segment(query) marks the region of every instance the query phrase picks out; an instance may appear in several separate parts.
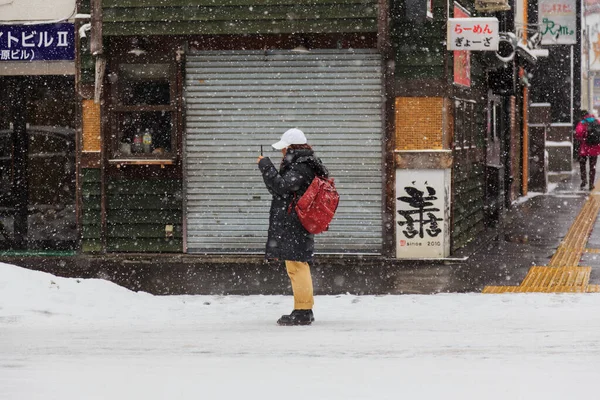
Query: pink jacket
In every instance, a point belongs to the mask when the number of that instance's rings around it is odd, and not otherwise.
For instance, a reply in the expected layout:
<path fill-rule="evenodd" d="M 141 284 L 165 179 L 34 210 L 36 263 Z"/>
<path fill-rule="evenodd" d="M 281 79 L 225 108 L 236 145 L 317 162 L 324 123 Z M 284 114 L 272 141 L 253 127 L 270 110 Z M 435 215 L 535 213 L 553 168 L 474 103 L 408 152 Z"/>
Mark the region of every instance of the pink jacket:
<path fill-rule="evenodd" d="M 583 157 L 588 156 L 600 156 L 600 145 L 590 145 L 586 144 L 585 139 L 587 135 L 587 124 L 592 121 L 595 117 L 591 114 L 587 114 L 577 125 L 575 131 L 575 138 L 580 142 L 579 155 Z"/>

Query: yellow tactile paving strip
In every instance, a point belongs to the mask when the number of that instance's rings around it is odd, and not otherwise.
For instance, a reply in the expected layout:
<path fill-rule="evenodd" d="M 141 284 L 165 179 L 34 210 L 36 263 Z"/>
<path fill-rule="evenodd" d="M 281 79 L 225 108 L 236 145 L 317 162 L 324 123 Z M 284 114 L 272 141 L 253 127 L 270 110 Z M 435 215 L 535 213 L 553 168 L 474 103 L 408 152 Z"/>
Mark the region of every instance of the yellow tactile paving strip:
<path fill-rule="evenodd" d="M 583 267 L 577 266 L 584 252 L 593 253 L 600 253 L 600 249 L 586 249 L 586 244 L 600 210 L 599 191 L 596 190 L 592 192 L 547 266 L 535 266 L 531 268 L 526 276 L 519 286 L 486 286 L 482 293 L 596 293 L 600 293 L 600 285 L 590 285 L 589 280 L 591 272 L 591 267 Z"/>

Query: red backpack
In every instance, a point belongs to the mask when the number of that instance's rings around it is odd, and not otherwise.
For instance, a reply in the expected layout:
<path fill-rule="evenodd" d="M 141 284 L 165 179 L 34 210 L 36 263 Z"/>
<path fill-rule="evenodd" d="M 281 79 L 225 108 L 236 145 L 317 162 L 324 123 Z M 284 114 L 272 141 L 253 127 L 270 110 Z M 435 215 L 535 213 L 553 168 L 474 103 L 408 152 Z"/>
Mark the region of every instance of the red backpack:
<path fill-rule="evenodd" d="M 327 231 L 338 206 L 339 200 L 339 195 L 335 187 L 333 178 L 326 178 L 315 176 L 315 177 L 306 191 L 297 202 L 294 208 L 303 226 L 309 233 L 318 234 Z M 287 212 L 291 212 L 291 208 L 294 202 L 292 202 Z"/>

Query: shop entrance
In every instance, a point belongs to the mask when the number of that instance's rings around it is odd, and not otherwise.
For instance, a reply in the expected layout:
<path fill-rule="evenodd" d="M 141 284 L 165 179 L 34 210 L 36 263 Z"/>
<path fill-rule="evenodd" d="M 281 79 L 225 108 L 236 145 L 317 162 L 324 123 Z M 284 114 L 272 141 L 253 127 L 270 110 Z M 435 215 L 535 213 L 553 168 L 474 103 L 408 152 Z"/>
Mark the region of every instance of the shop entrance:
<path fill-rule="evenodd" d="M 75 101 L 74 78 L 70 76 L 5 76 L 0 78 L 0 130 L 0 250 L 68 250 L 75 249 L 77 241 L 75 202 Z"/>

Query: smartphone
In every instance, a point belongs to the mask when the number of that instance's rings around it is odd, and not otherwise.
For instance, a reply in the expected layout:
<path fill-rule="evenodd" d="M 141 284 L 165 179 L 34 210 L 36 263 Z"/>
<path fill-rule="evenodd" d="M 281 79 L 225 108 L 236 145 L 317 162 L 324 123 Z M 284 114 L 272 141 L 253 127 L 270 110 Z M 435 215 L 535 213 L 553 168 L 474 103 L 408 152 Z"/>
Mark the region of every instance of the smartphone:
<path fill-rule="evenodd" d="M 260 155 L 263 156 L 263 147 L 264 146 L 260 145 Z"/>

